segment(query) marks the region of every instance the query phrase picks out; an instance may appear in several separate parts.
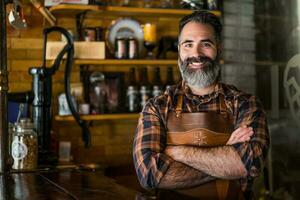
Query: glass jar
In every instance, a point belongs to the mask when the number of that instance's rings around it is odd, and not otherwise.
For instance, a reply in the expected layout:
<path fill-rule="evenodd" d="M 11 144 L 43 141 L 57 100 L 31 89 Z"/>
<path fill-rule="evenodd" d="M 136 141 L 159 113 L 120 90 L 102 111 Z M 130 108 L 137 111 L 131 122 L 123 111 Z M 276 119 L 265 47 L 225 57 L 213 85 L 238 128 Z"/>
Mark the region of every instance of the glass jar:
<path fill-rule="evenodd" d="M 22 119 L 21 119 L 19 123 L 15 123 L 12 133 L 11 154 L 13 158 L 13 163 L 12 168 L 18 170 L 31 170 L 36 169 L 37 165 L 38 145 L 38 140 L 37 135 L 33 128 L 33 123 L 31 123 L 30 119 L 26 118 Z"/>

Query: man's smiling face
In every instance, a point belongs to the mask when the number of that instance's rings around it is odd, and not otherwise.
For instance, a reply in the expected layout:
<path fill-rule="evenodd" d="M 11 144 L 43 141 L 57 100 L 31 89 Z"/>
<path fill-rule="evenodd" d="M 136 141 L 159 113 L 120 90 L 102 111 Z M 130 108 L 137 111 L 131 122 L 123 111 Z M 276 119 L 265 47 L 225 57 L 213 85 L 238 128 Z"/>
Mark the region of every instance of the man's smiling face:
<path fill-rule="evenodd" d="M 196 58 L 200 56 L 202 56 L 210 58 L 211 60 L 215 60 L 217 55 L 217 42 L 215 36 L 214 30 L 212 26 L 208 24 L 204 24 L 193 22 L 189 22 L 183 28 L 179 38 L 179 51 L 180 59 L 183 61 L 190 57 L 194 57 Z M 194 62 L 189 65 L 189 67 L 194 68 L 203 68 L 205 64 L 205 63 Z"/>
<path fill-rule="evenodd" d="M 189 85 L 194 86 L 200 88 L 206 87 L 214 83 L 218 76 L 220 69 L 216 62 L 218 55 L 218 44 L 216 39 L 214 30 L 212 26 L 208 24 L 199 23 L 195 22 L 188 22 L 183 28 L 179 37 L 179 65 L 181 73 L 183 78 Z"/>

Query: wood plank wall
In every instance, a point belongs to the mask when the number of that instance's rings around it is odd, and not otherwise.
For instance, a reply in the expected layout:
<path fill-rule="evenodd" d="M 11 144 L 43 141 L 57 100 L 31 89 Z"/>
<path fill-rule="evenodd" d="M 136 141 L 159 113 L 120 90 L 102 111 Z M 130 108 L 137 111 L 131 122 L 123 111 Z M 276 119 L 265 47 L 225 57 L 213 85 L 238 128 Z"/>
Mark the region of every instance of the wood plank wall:
<path fill-rule="evenodd" d="M 102 163 L 115 166 L 117 165 L 132 164 L 132 145 L 135 128 L 137 123 L 137 120 L 124 120 L 93 122 L 91 127 L 92 143 L 92 147 L 85 150 L 81 137 L 81 132 L 78 126 L 75 122 L 57 122 L 53 121 L 53 129 L 54 135 L 58 141 L 70 141 L 72 145 L 71 152 L 75 163 Z M 25 4 L 23 7 L 26 20 L 28 24 L 28 28 L 20 31 L 14 30 L 11 26 L 7 26 L 8 61 L 9 81 L 9 92 L 26 91 L 31 89 L 31 77 L 28 73 L 29 68 L 35 66 L 41 66 L 42 62 L 42 44 L 43 40 L 42 32 L 43 28 L 50 26 L 37 11 L 29 4 Z M 177 35 L 177 23 L 170 23 L 170 20 L 150 18 L 142 18 L 140 22 L 151 21 L 159 22 L 158 30 L 160 35 Z M 63 79 L 64 71 L 62 66 L 53 78 L 53 115 L 57 114 L 57 96 L 64 91 Z M 58 25 L 75 31 L 75 18 L 71 16 L 67 16 L 59 18 Z M 92 18 L 85 21 L 85 26 L 108 26 L 111 21 L 112 17 L 108 17 L 103 22 L 98 18 Z M 118 66 L 105 67 L 101 66 L 93 66 L 91 69 L 119 71 L 127 72 L 131 66 L 122 67 Z M 79 71 L 79 67 L 74 66 L 71 79 L 74 84 L 80 82 Z M 166 68 L 162 68 L 162 78 L 165 82 L 166 72 Z M 53 36 L 49 39 L 58 39 L 58 36 Z M 10 11 L 10 5 L 7 5 L 7 12 Z M 177 73 L 175 79 L 179 80 L 179 74 Z M 173 66 L 175 71 L 178 68 Z M 147 69 L 151 69 L 150 65 Z"/>

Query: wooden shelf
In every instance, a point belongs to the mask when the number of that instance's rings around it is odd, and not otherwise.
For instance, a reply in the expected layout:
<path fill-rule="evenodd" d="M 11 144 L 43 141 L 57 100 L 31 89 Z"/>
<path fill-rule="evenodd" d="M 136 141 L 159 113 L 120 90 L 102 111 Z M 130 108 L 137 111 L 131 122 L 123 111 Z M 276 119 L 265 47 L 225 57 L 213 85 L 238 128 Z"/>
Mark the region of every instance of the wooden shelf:
<path fill-rule="evenodd" d="M 98 59 L 100 60 L 92 59 L 75 59 L 75 61 L 74 63 L 78 65 L 177 65 L 177 60 L 132 60 L 126 59 L 128 60 L 109 59 Z"/>
<path fill-rule="evenodd" d="M 84 120 L 90 121 L 95 120 L 99 121 L 102 120 L 120 120 L 131 119 L 135 119 L 137 120 L 139 116 L 139 114 L 134 113 L 132 114 L 110 114 L 92 115 L 81 115 L 81 119 Z M 56 121 L 75 121 L 74 117 L 72 115 L 64 116 L 56 115 L 55 118 Z"/>
<path fill-rule="evenodd" d="M 85 5 L 67 4 L 58 4 L 60 5 L 53 6 L 49 8 L 49 11 L 53 14 L 59 14 L 57 15 L 64 14 L 68 14 L 72 15 L 81 13 L 86 11 L 90 11 L 99 13 L 103 12 L 103 8 L 102 6 L 90 5 Z"/>
<path fill-rule="evenodd" d="M 63 4 L 59 4 L 61 5 L 51 6 L 50 11 L 54 14 L 77 14 L 81 12 L 88 11 L 97 11 L 95 12 L 111 15 L 118 15 L 118 16 L 122 15 L 137 16 L 135 15 L 142 16 L 146 16 L 153 15 L 153 17 L 162 16 L 170 17 L 179 16 L 183 16 L 189 14 L 193 12 L 192 10 L 182 9 L 173 9 L 151 8 L 147 8 L 131 7 L 109 6 L 86 5 L 79 5 Z M 217 15 L 217 16 L 221 16 L 221 12 L 219 11 L 210 11 L 213 13 Z"/>
<path fill-rule="evenodd" d="M 173 9 L 153 8 L 148 8 L 128 7 L 124 7 L 106 6 L 108 7 L 104 7 L 104 11 L 112 14 L 116 14 L 117 13 L 122 15 L 126 14 L 135 15 L 152 15 L 156 17 L 159 16 L 163 16 L 165 15 L 170 17 L 177 16 L 182 16 L 190 14 L 194 11 L 190 10 L 184 9 Z M 217 16 L 221 16 L 221 12 L 217 11 L 210 11 L 213 13 L 217 15 Z"/>

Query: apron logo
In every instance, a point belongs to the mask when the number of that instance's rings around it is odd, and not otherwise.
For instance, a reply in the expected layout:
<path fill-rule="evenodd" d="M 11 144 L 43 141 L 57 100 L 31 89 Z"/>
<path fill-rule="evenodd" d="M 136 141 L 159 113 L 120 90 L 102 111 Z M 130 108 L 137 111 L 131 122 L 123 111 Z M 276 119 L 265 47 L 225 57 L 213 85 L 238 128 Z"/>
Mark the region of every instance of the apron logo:
<path fill-rule="evenodd" d="M 200 146 L 203 145 L 207 144 L 207 138 L 206 134 L 201 131 L 198 131 L 194 133 L 194 136 L 196 140 L 195 141 L 196 145 Z"/>

